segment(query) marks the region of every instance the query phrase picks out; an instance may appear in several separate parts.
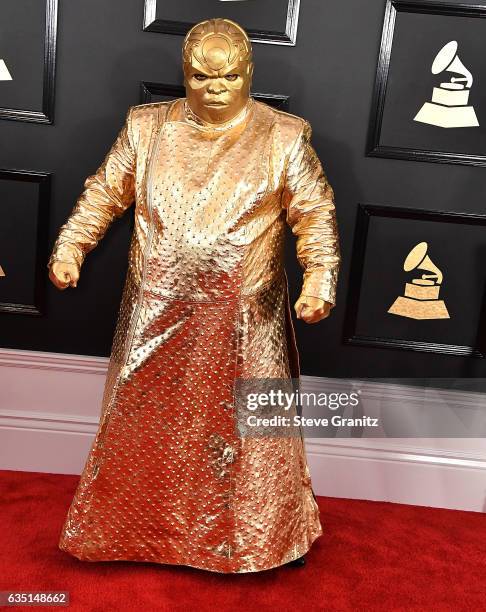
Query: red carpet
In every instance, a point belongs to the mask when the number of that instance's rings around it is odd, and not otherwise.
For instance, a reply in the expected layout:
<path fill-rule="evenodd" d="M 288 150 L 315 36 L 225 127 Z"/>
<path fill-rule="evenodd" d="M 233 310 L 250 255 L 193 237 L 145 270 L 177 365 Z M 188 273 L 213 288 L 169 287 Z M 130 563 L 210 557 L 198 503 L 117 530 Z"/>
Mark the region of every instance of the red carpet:
<path fill-rule="evenodd" d="M 222 575 L 189 568 L 137 562 L 83 562 L 57 549 L 58 536 L 79 477 L 47 474 L 6 471 L 0 473 L 2 513 L 1 524 L 0 590 L 70 591 L 71 606 L 50 609 L 97 612 L 134 610 L 147 611 L 192 611 L 279 610 L 372 611 L 376 610 L 439 611 L 486 610 L 486 516 L 481 513 L 444 510 L 396 504 L 320 497 L 321 519 L 326 533 L 314 543 L 304 568 L 279 568 L 256 574 Z M 37 608 L 18 606 L 12 610 L 32 610 Z"/>

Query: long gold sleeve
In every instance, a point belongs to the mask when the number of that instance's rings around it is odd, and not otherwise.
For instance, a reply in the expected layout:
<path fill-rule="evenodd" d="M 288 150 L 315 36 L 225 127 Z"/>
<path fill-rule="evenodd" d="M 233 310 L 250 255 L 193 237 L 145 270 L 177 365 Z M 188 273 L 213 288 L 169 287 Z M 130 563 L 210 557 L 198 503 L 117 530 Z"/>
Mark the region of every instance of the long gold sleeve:
<path fill-rule="evenodd" d="M 112 222 L 123 214 L 135 199 L 135 152 L 131 130 L 131 117 L 132 107 L 129 108 L 124 125 L 102 164 L 95 173 L 85 180 L 84 190 L 77 200 L 67 220 L 61 227 L 48 262 L 48 268 L 56 261 L 82 265 L 86 255 L 94 248 L 104 235 Z"/>
<path fill-rule="evenodd" d="M 341 258 L 333 189 L 329 183 L 320 161 L 310 142 L 312 132 L 310 124 L 305 120 L 303 128 L 293 147 L 287 162 L 286 182 L 281 202 L 287 211 L 286 219 L 297 239 L 296 248 L 298 261 L 304 270 L 302 294 L 323 299 L 334 306 L 336 302 L 336 288 L 340 262 Z"/>

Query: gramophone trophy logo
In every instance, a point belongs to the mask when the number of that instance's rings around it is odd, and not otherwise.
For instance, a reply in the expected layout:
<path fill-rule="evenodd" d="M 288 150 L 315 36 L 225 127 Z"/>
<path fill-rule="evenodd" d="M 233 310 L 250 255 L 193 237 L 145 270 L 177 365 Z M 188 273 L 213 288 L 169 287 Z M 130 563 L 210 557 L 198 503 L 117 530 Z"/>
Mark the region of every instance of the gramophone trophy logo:
<path fill-rule="evenodd" d="M 8 69 L 4 60 L 0 58 L 0 81 L 11 80 L 12 80 L 12 77 Z"/>
<path fill-rule="evenodd" d="M 427 254 L 428 246 L 427 242 L 419 242 L 409 253 L 404 262 L 403 269 L 407 272 L 414 270 L 422 270 L 429 273 L 422 274 L 420 278 L 415 278 L 410 282 L 405 284 L 404 296 L 399 296 L 387 311 L 392 314 L 415 319 L 446 319 L 450 318 L 447 308 L 443 300 L 439 299 L 440 288 L 443 278 L 443 274 Z"/>
<path fill-rule="evenodd" d="M 473 81 L 473 77 L 471 73 L 464 65 L 457 55 L 458 41 L 450 41 L 439 51 L 432 65 L 431 71 L 435 75 L 445 71 L 455 73 L 462 76 L 452 76 L 449 81 L 440 83 L 440 87 L 433 87 L 432 102 L 426 102 L 414 118 L 415 121 L 446 128 L 467 127 L 478 127 L 479 123 L 474 108 L 468 104 L 470 91 Z"/>

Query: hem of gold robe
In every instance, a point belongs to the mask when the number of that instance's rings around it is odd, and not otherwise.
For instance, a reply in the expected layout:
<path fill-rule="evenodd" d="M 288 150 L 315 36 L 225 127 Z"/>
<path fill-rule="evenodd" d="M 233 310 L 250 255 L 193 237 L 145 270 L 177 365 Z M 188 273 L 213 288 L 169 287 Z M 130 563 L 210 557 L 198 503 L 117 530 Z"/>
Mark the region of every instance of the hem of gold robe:
<path fill-rule="evenodd" d="M 190 567 L 194 569 L 205 570 L 213 573 L 230 574 L 256 573 L 284 566 L 308 553 L 315 541 L 324 534 L 321 524 L 319 520 L 319 529 L 315 532 L 299 545 L 292 545 L 293 554 L 285 557 L 279 561 L 268 565 L 249 568 L 247 564 L 242 564 L 239 569 L 235 563 L 235 567 L 231 567 L 230 559 L 223 560 L 220 568 L 210 567 L 201 564 L 188 562 L 183 559 L 177 559 L 169 557 L 157 559 L 137 558 L 107 556 L 104 558 L 88 558 L 77 554 L 69 549 L 69 546 L 63 546 L 59 543 L 58 548 L 81 561 L 87 561 L 91 563 L 125 561 L 143 563 L 154 563 L 160 565 L 164 565 Z"/>

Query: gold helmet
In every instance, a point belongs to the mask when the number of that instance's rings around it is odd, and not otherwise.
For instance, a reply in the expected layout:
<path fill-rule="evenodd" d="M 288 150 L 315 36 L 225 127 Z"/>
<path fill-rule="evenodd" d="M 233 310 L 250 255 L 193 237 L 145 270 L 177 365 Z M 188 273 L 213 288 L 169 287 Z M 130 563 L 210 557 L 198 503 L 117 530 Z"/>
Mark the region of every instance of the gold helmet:
<path fill-rule="evenodd" d="M 228 19 L 214 18 L 196 24 L 186 35 L 183 46 L 183 58 L 184 68 L 190 66 L 194 67 L 199 66 L 204 69 L 214 71 L 228 70 L 242 62 L 248 62 L 249 66 L 252 61 L 252 47 L 247 32 L 236 23 Z"/>

